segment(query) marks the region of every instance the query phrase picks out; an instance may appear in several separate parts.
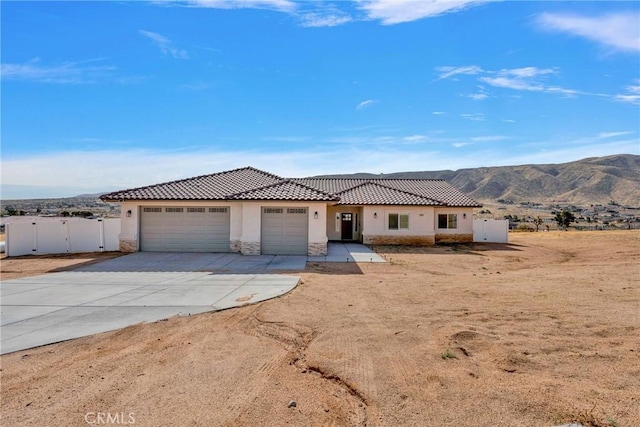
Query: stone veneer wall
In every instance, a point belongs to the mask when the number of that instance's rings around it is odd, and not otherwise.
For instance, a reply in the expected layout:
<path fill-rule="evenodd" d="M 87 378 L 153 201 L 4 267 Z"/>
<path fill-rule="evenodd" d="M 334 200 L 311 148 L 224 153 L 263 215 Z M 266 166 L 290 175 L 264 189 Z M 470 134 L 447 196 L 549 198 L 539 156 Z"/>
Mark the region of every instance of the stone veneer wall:
<path fill-rule="evenodd" d="M 473 243 L 473 233 L 466 234 L 436 234 L 435 239 L 435 243 Z"/>
<path fill-rule="evenodd" d="M 363 243 L 373 245 L 392 245 L 415 246 L 431 246 L 435 244 L 434 236 L 413 236 L 409 235 L 405 236 L 372 235 L 371 235 L 363 235 Z"/>
<path fill-rule="evenodd" d="M 260 255 L 261 251 L 261 246 L 260 242 L 241 242 L 241 253 L 244 255 Z"/>
<path fill-rule="evenodd" d="M 235 253 L 239 253 L 242 251 L 242 247 L 241 242 L 240 240 L 231 240 L 230 243 L 230 252 Z"/>
<path fill-rule="evenodd" d="M 308 247 L 308 255 L 311 256 L 323 256 L 327 255 L 327 243 L 310 243 Z"/>
<path fill-rule="evenodd" d="M 119 242 L 119 251 L 124 253 L 128 253 L 137 252 L 138 250 L 137 240 L 127 240 L 121 239 Z"/>

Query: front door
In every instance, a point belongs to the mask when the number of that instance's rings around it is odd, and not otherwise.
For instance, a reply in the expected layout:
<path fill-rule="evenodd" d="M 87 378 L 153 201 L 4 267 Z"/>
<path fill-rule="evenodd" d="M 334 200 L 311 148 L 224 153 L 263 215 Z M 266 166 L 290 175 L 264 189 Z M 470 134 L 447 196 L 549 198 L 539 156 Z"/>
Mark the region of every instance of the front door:
<path fill-rule="evenodd" d="M 353 240 L 353 222 L 351 213 L 341 213 L 341 240 Z"/>

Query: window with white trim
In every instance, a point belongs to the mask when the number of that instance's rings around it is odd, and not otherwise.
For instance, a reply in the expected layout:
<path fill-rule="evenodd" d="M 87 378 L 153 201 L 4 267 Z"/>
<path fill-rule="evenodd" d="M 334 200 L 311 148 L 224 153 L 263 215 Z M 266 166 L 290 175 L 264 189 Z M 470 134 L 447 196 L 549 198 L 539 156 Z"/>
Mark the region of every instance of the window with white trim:
<path fill-rule="evenodd" d="M 396 230 L 409 229 L 409 214 L 388 213 L 388 230 Z"/>
<path fill-rule="evenodd" d="M 438 228 L 441 229 L 456 229 L 457 227 L 457 214 L 438 214 Z"/>

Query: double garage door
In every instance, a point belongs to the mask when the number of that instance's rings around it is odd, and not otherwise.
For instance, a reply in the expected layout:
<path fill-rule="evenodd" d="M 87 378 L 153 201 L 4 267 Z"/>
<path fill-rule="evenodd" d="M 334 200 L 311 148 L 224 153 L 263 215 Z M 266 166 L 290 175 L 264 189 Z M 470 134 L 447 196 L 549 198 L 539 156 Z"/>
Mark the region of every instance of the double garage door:
<path fill-rule="evenodd" d="M 141 251 L 178 252 L 229 252 L 230 248 L 230 207 L 142 207 L 141 212 Z"/>
<path fill-rule="evenodd" d="M 229 207 L 141 207 L 141 251 L 176 252 L 230 252 L 230 211 Z M 308 209 L 297 207 L 261 207 L 261 254 L 306 255 L 308 250 Z"/>

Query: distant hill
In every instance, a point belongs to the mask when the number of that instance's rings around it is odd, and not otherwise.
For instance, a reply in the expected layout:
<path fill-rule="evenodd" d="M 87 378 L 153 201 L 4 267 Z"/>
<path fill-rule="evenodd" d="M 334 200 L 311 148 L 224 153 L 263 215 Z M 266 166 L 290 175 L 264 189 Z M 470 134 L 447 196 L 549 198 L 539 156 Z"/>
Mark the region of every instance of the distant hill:
<path fill-rule="evenodd" d="M 603 157 L 588 158 L 568 163 L 539 165 L 529 165 L 473 168 L 469 169 L 413 172 L 403 172 L 384 174 L 384 178 L 404 178 L 443 179 L 480 202 L 495 201 L 499 199 L 510 200 L 514 202 L 569 203 L 578 205 L 603 204 L 612 200 L 619 204 L 636 207 L 640 206 L 640 156 L 623 154 Z M 321 177 L 362 178 L 380 178 L 379 174 L 358 173 L 347 175 L 324 175 Z"/>

